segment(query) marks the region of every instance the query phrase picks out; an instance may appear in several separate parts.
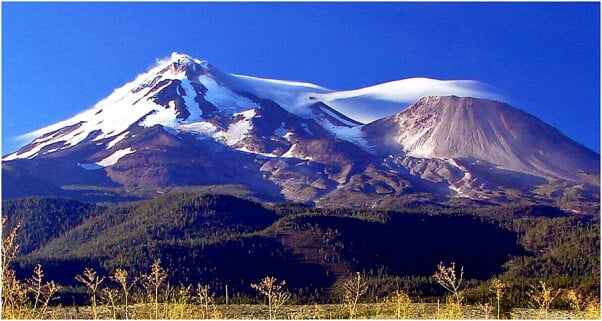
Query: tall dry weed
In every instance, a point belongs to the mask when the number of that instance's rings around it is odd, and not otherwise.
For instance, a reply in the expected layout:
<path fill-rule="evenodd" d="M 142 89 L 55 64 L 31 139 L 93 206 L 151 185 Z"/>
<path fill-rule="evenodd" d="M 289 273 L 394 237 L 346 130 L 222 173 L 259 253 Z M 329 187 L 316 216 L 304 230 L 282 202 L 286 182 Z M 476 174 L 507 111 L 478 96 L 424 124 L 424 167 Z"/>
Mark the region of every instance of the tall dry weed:
<path fill-rule="evenodd" d="M 215 300 L 214 295 L 210 293 L 210 287 L 201 283 L 197 283 L 196 292 L 196 302 L 200 305 L 201 311 L 201 319 L 221 319 L 223 316 L 217 307 Z"/>
<path fill-rule="evenodd" d="M 116 304 L 118 299 L 119 293 L 120 292 L 116 289 L 108 288 L 103 288 L 100 292 L 100 296 L 101 302 L 103 302 L 111 311 L 112 319 L 117 319 Z"/>
<path fill-rule="evenodd" d="M 435 281 L 451 294 L 446 298 L 447 303 L 443 310 L 439 313 L 442 319 L 457 319 L 462 318 L 463 312 L 464 292 L 467 286 L 463 278 L 463 267 L 460 268 L 459 275 L 456 271 L 455 263 L 453 261 L 448 268 L 442 262 L 440 262 L 433 277 Z"/>
<path fill-rule="evenodd" d="M 119 284 L 121 288 L 123 295 L 124 299 L 125 317 L 126 320 L 129 319 L 129 313 L 128 309 L 129 305 L 129 296 L 131 290 L 138 280 L 138 278 L 130 278 L 128 273 L 125 269 L 117 268 L 111 278 L 113 280 Z"/>
<path fill-rule="evenodd" d="M 489 319 L 492 314 L 493 310 L 493 305 L 491 301 L 485 301 L 487 302 L 477 304 L 477 308 L 481 311 L 484 316 L 484 319 Z"/>
<path fill-rule="evenodd" d="M 164 319 L 193 319 L 197 317 L 192 314 L 191 303 L 193 302 L 192 289 L 191 285 L 186 286 L 181 284 L 179 287 L 171 289 L 167 295 L 168 299 L 168 303 L 163 305 L 165 309 L 163 316 Z"/>
<path fill-rule="evenodd" d="M 159 289 L 166 279 L 167 279 L 168 273 L 161 265 L 161 259 L 155 259 L 151 266 L 151 270 L 149 274 L 142 274 L 141 278 L 143 282 L 143 286 L 147 289 L 147 291 L 152 289 L 153 293 L 154 311 L 154 315 L 155 319 L 159 319 Z"/>
<path fill-rule="evenodd" d="M 574 289 L 570 289 L 565 291 L 563 295 L 563 299 L 568 302 L 572 309 L 576 311 L 580 318 L 587 319 L 596 319 L 596 320 L 600 318 L 600 302 L 598 298 L 592 297 L 587 297 L 582 293 Z"/>
<path fill-rule="evenodd" d="M 353 275 L 343 286 L 344 291 L 343 304 L 349 312 L 349 318 L 353 319 L 357 311 L 357 305 L 360 298 L 367 292 L 368 288 L 367 284 L 362 278 L 361 274 L 357 271 L 354 277 Z"/>
<path fill-rule="evenodd" d="M 1 271 L 2 293 L 1 291 L 2 318 L 7 319 L 26 319 L 31 318 L 31 311 L 28 307 L 28 302 L 27 297 L 28 291 L 27 286 L 18 280 L 15 272 L 10 266 L 18 253 L 19 245 L 16 240 L 19 228 L 21 227 L 21 222 L 17 223 L 8 233 L 4 233 L 6 230 L 7 217 L 2 217 L 2 242 L 0 250 L 1 264 Z"/>
<path fill-rule="evenodd" d="M 558 298 L 561 293 L 561 289 L 554 289 L 553 287 L 549 286 L 543 281 L 539 281 L 538 285 L 530 285 L 530 289 L 527 291 L 527 295 L 530 300 L 531 306 L 539 310 L 539 317 L 546 319 L 549 317 L 549 311 L 552 303 Z"/>
<path fill-rule="evenodd" d="M 494 293 L 497 305 L 497 319 L 499 320 L 501 316 L 501 301 L 502 303 L 504 292 L 505 294 L 506 287 L 505 283 L 497 278 L 495 276 L 492 280 L 492 285 L 491 283 L 490 291 Z"/>
<path fill-rule="evenodd" d="M 413 307 L 413 303 L 411 299 L 407 293 L 402 290 L 396 290 L 394 294 L 389 298 L 388 297 L 387 302 L 392 303 L 394 312 L 396 319 L 412 319 L 412 314 L 414 311 Z"/>
<path fill-rule="evenodd" d="M 286 281 L 284 280 L 277 284 L 277 278 L 268 276 L 263 278 L 260 283 L 256 284 L 251 284 L 251 287 L 259 292 L 265 296 L 268 300 L 268 309 L 269 317 L 271 320 L 275 318 L 277 314 L 279 307 L 285 304 L 290 298 L 292 294 L 285 289 Z"/>
<path fill-rule="evenodd" d="M 32 277 L 26 279 L 26 286 L 28 293 L 32 294 L 34 299 L 32 310 L 32 314 L 34 315 L 38 314 L 38 312 L 42 315 L 47 311 L 50 301 L 59 298 L 56 294 L 57 294 L 61 287 L 53 281 L 43 283 L 43 277 L 44 275 L 41 264 L 37 264 L 34 269 L 34 273 Z M 42 311 L 37 311 L 38 307 L 40 307 Z"/>
<path fill-rule="evenodd" d="M 98 319 L 97 302 L 97 292 L 98 294 L 100 284 L 105 280 L 105 277 L 98 276 L 96 271 L 92 268 L 86 267 L 82 275 L 79 274 L 74 278 L 78 281 L 84 284 L 87 289 L 89 296 L 90 296 L 93 319 Z"/>

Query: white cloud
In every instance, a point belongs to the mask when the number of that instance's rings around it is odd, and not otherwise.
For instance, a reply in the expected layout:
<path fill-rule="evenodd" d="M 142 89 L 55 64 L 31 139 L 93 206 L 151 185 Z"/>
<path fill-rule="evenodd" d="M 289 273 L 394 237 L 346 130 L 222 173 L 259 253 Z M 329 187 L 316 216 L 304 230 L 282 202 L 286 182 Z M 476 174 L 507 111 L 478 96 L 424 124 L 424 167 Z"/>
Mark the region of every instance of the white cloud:
<path fill-rule="evenodd" d="M 505 97 L 497 93 L 494 88 L 484 83 L 472 80 L 441 80 L 426 78 L 408 78 L 354 90 L 310 94 L 316 99 L 324 102 L 347 116 L 360 122 L 367 123 L 396 113 L 423 97 L 428 96 L 448 96 L 453 95 L 463 97 L 485 98 L 500 101 L 505 101 Z"/>

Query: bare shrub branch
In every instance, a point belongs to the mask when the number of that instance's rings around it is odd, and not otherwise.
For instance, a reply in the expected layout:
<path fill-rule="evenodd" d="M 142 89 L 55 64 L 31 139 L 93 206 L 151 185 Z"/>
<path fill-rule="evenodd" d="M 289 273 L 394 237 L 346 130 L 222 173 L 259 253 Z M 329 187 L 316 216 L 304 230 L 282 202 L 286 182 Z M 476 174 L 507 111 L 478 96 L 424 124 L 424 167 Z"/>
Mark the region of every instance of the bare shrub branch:
<path fill-rule="evenodd" d="M 274 319 L 276 315 L 278 308 L 284 304 L 290 299 L 291 295 L 285 288 L 286 282 L 284 280 L 278 284 L 276 278 L 268 276 L 263 278 L 259 284 L 251 284 L 251 287 L 267 297 L 268 301 L 268 310 L 270 319 Z"/>
<path fill-rule="evenodd" d="M 97 319 L 98 315 L 97 314 L 97 292 L 101 283 L 104 281 L 105 277 L 101 277 L 97 276 L 97 272 L 92 269 L 93 268 L 85 267 L 83 275 L 77 274 L 75 279 L 85 285 L 90 296 L 93 315 L 93 319 Z"/>
<path fill-rule="evenodd" d="M 355 276 L 350 278 L 343 286 L 344 291 L 344 295 L 343 302 L 344 306 L 348 308 L 349 312 L 349 318 L 352 319 L 355 315 L 358 302 L 361 296 L 362 296 L 367 292 L 368 288 L 367 284 L 362 278 L 361 274 L 357 271 Z"/>
<path fill-rule="evenodd" d="M 539 281 L 537 286 L 530 285 L 530 289 L 527 291 L 527 295 L 531 301 L 531 305 L 535 308 L 539 309 L 540 313 L 544 318 L 548 318 L 550 306 L 556 299 L 561 293 L 561 289 L 554 289 L 553 287 L 547 286 L 544 281 Z"/>

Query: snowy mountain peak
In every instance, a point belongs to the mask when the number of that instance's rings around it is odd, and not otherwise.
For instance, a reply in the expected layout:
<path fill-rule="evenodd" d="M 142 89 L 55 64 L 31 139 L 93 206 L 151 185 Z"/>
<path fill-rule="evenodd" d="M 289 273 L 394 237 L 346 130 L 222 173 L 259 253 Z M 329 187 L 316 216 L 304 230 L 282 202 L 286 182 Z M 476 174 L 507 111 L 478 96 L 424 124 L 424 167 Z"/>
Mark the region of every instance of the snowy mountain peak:
<path fill-rule="evenodd" d="M 205 72 L 209 71 L 211 65 L 206 61 L 198 59 L 186 54 L 174 52 L 168 57 L 157 61 L 158 67 L 154 69 L 159 69 L 159 73 L 164 73 L 168 70 L 172 75 L 176 75 L 181 73 L 185 75 L 190 78 L 194 78 L 196 76 Z"/>
<path fill-rule="evenodd" d="M 241 184 L 258 193 L 277 199 L 282 198 L 304 202 L 366 206 L 408 196 L 415 192 L 478 198 L 498 197 L 502 202 L 519 191 L 529 198 L 551 198 L 534 194 L 540 191 L 551 191 L 550 195 L 577 184 L 591 192 L 590 186 L 599 186 L 599 155 L 572 141 L 536 118 L 500 102 L 469 97 L 488 97 L 489 92 L 472 81 L 444 81 L 422 78 L 405 79 L 350 91 L 335 91 L 309 83 L 252 77 L 225 73 L 206 62 L 181 53 L 174 53 L 80 114 L 29 134 L 31 143 L 3 158 L 3 175 L 12 175 L 12 180 L 21 182 L 20 188 L 4 188 L 16 195 L 28 195 L 45 190 L 70 194 L 69 186 L 118 186 L 143 193 L 162 192 L 168 187 Z M 509 188 L 514 192 L 506 195 L 504 190 Z M 44 186 L 30 186 L 36 181 Z"/>
<path fill-rule="evenodd" d="M 169 57 L 161 61 L 160 62 L 160 63 L 167 64 L 177 64 L 187 66 L 199 65 L 203 66 L 208 64 L 208 62 L 193 57 L 189 55 L 183 53 L 173 52 Z"/>
<path fill-rule="evenodd" d="M 157 61 L 157 65 L 116 90 L 91 108 L 68 119 L 33 132 L 27 135 L 34 138 L 32 142 L 17 152 L 7 155 L 3 160 L 10 160 L 20 158 L 31 158 L 48 154 L 71 148 L 83 142 L 89 141 L 98 142 L 115 137 L 121 137 L 132 126 L 152 127 L 157 124 L 174 130 L 181 122 L 189 123 L 201 120 L 203 113 L 219 109 L 216 105 L 231 113 L 246 109 L 250 104 L 238 105 L 234 99 L 229 99 L 232 94 L 226 88 L 222 88 L 207 72 L 208 63 L 180 53 L 174 53 L 168 58 Z"/>
<path fill-rule="evenodd" d="M 176 130 L 180 123 L 188 124 L 201 121 L 217 112 L 229 115 L 256 108 L 255 104 L 248 95 L 273 101 L 286 111 L 307 120 L 313 119 L 334 135 L 347 141 L 352 136 L 336 134 L 351 127 L 372 121 L 398 112 L 420 97 L 438 92 L 480 97 L 487 94 L 475 81 L 443 81 L 423 79 L 406 79 L 350 91 L 334 91 L 311 83 L 260 78 L 224 73 L 206 61 L 195 58 L 185 53 L 173 52 L 169 57 L 158 60 L 156 66 L 115 91 L 90 109 L 64 121 L 33 132 L 23 136 L 36 140 L 32 142 L 64 143 L 63 148 L 74 146 L 91 134 L 95 136 L 89 138 L 98 140 L 119 135 L 134 123 L 148 128 L 157 125 Z M 34 148 L 27 153 L 18 152 L 9 155 L 7 159 L 35 157 L 38 151 Z M 338 114 L 348 120 L 341 122 L 338 116 L 329 120 L 323 117 Z M 64 127 L 77 128 L 71 131 L 54 132 Z M 321 108 L 330 112 L 317 111 L 315 107 L 324 104 Z"/>

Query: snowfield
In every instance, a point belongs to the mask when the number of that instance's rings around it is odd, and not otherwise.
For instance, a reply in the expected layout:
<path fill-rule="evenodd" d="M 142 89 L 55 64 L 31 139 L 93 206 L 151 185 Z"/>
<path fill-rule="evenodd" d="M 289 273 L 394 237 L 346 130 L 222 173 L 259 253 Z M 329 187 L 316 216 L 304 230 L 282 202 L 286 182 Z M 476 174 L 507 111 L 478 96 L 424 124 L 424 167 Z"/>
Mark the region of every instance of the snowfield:
<path fill-rule="evenodd" d="M 105 158 L 97 162 L 93 163 L 78 163 L 78 167 L 79 166 L 87 170 L 95 170 L 115 165 L 120 159 L 127 155 L 135 152 L 135 150 L 132 150 L 130 146 L 129 148 L 125 149 L 118 150 L 112 154 Z"/>
<path fill-rule="evenodd" d="M 311 83 L 261 78 L 224 73 L 206 62 L 183 54 L 173 53 L 170 57 L 157 61 L 157 65 L 116 90 L 91 108 L 68 119 L 32 132 L 22 136 L 33 140 L 28 150 L 7 155 L 4 160 L 35 157 L 48 146 L 59 143 L 60 147 L 45 150 L 44 154 L 72 147 L 87 139 L 95 141 L 112 138 L 106 145 L 106 149 L 110 149 L 125 138 L 130 127 L 134 125 L 149 127 L 160 125 L 169 133 L 176 135 L 181 131 L 198 135 L 200 139 L 213 138 L 228 146 L 234 146 L 240 143 L 252 128 L 252 122 L 257 104 L 239 93 L 245 92 L 274 101 L 287 111 L 308 120 L 312 119 L 338 138 L 351 142 L 370 152 L 370 145 L 365 141 L 360 125 L 397 113 L 421 97 L 435 95 L 451 95 L 487 98 L 501 98 L 490 87 L 477 81 L 465 80 L 448 81 L 424 78 L 413 78 L 394 81 L 355 90 L 335 91 Z M 198 94 L 192 84 L 193 80 L 207 89 L 203 98 L 227 115 L 243 115 L 242 119 L 229 125 L 224 131 L 207 121 L 196 99 Z M 179 81 L 178 93 L 190 115 L 185 119 L 177 118 L 178 111 L 174 100 L 169 101 L 165 107 L 154 101 L 154 94 L 170 85 L 171 81 Z M 327 116 L 337 120 L 340 124 L 334 124 L 322 115 L 318 115 L 309 107 L 321 101 L 357 123 L 341 118 L 328 109 L 320 108 Z M 198 73 L 197 79 L 189 79 L 186 69 Z M 281 137 L 289 136 L 283 127 L 274 133 Z M 73 130 L 58 130 L 73 126 Z M 305 126 L 307 133 L 312 132 Z M 414 151 L 419 155 L 419 148 Z"/>

